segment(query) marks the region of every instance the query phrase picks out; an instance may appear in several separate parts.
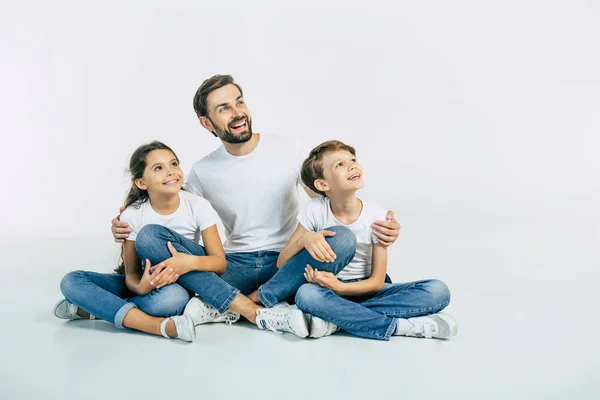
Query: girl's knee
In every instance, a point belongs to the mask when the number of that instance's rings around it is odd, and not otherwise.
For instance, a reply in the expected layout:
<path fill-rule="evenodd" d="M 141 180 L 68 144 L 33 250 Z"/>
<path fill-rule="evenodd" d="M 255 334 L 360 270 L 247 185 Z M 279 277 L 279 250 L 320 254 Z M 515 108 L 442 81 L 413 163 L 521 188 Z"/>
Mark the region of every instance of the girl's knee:
<path fill-rule="evenodd" d="M 168 317 L 178 315 L 182 313 L 190 298 L 189 293 L 181 286 L 175 283 L 161 288 L 152 293 L 152 301 L 147 305 L 145 311 L 139 304 L 140 309 L 150 315 L 162 317 Z"/>
<path fill-rule="evenodd" d="M 69 298 L 71 294 L 75 291 L 77 287 L 85 278 L 85 272 L 81 270 L 75 270 L 77 271 L 72 271 L 66 274 L 62 279 L 60 283 L 60 289 L 63 295 L 67 298 Z"/>

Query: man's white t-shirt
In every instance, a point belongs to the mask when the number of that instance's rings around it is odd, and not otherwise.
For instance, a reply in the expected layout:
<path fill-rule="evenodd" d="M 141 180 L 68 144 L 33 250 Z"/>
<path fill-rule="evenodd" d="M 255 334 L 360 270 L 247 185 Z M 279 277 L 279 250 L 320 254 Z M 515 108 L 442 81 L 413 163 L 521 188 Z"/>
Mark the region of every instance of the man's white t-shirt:
<path fill-rule="evenodd" d="M 258 144 L 252 153 L 245 156 L 233 156 L 222 146 L 193 165 L 185 184 L 186 190 L 203 197 L 209 201 L 223 222 L 226 237 L 224 248 L 227 253 L 263 251 L 281 251 L 296 228 L 296 217 L 299 209 L 298 186 L 301 182 L 300 177 L 300 168 L 308 153 L 298 141 L 286 137 L 261 134 Z"/>
<path fill-rule="evenodd" d="M 357 239 L 356 252 L 355 256 L 351 262 L 337 275 L 337 278 L 343 280 L 368 278 L 371 274 L 372 266 L 372 258 L 373 244 L 377 243 L 377 239 L 372 233 L 372 223 L 378 220 L 385 220 L 387 211 L 380 207 L 361 200 L 363 205 L 361 213 L 358 219 L 353 223 L 349 225 L 342 224 L 333 215 L 330 204 L 330 199 L 326 197 L 311 199 L 303 208 L 298 216 L 298 221 L 307 231 L 316 232 L 323 230 L 328 227 L 338 225 L 344 226 L 354 233 Z"/>
<path fill-rule="evenodd" d="M 128 206 L 120 216 L 120 220 L 128 223 L 132 231 L 127 240 L 135 241 L 138 233 L 145 225 L 152 224 L 158 224 L 166 227 L 197 243 L 201 243 L 201 231 L 205 230 L 218 222 L 218 216 L 208 201 L 196 195 L 183 191 L 179 191 L 180 203 L 178 208 L 174 213 L 167 215 L 158 214 L 152 207 L 149 200 L 145 201 L 137 209 L 135 204 Z"/>

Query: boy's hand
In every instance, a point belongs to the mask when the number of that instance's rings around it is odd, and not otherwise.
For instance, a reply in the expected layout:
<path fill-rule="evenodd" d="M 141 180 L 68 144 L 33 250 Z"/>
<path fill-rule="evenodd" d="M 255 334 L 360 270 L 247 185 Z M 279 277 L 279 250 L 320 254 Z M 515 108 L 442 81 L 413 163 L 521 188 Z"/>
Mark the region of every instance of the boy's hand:
<path fill-rule="evenodd" d="M 311 267 L 311 266 L 307 264 L 304 275 L 305 279 L 309 282 L 331 290 L 334 292 L 338 291 L 343 283 L 339 281 L 333 273 L 324 271 L 320 271 Z"/>
<path fill-rule="evenodd" d="M 119 221 L 119 216 L 116 216 L 111 222 L 111 229 L 113 237 L 115 242 L 119 243 L 123 243 L 125 239 L 127 239 L 132 230 L 129 227 L 128 223 Z M 120 214 L 125 210 L 125 207 L 120 207 Z"/>
<path fill-rule="evenodd" d="M 323 262 L 333 262 L 337 258 L 335 254 L 324 237 L 334 236 L 336 232 L 325 230 L 317 232 L 306 232 L 301 236 L 302 245 L 316 261 Z"/>
<path fill-rule="evenodd" d="M 170 241 L 166 244 L 172 256 L 172 257 L 152 267 L 152 271 L 153 276 L 152 280 L 157 289 L 177 281 L 178 277 L 190 271 L 194 268 L 195 257 L 184 253 L 179 253 L 174 247 Z M 159 268 L 163 269 L 158 275 L 154 272 Z"/>
<path fill-rule="evenodd" d="M 373 234 L 377 237 L 379 243 L 387 247 L 391 245 L 395 242 L 399 235 L 401 227 L 399 223 L 395 220 L 393 211 L 388 211 L 386 217 L 386 221 L 375 221 L 372 225 L 373 230 Z"/>

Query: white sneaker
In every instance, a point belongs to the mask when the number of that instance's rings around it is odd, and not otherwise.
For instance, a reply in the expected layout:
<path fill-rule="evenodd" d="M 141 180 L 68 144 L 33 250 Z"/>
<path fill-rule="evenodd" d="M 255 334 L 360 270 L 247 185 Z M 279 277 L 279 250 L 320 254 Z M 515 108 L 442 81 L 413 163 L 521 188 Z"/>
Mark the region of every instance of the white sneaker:
<path fill-rule="evenodd" d="M 335 324 L 331 322 L 322 319 L 313 315 L 309 315 L 310 327 L 310 337 L 315 338 L 319 338 L 330 335 L 340 330 L 340 328 Z"/>
<path fill-rule="evenodd" d="M 264 308 L 257 310 L 256 324 L 259 328 L 264 330 L 269 329 L 276 333 L 289 332 L 301 338 L 307 337 L 309 333 L 306 321 L 303 313 L 299 310 L 295 308 L 291 308 L 288 303 L 282 302 L 271 308 Z"/>
<path fill-rule="evenodd" d="M 411 318 L 407 319 L 413 326 L 409 332 L 405 336 L 413 337 L 436 338 L 444 339 L 457 335 L 457 324 L 454 318 L 448 314 L 444 313 L 438 313 L 429 315 Z"/>
<path fill-rule="evenodd" d="M 160 327 L 160 331 L 163 336 L 167 338 L 171 338 L 166 332 L 166 325 L 169 320 L 173 320 L 178 335 L 174 337 L 189 342 L 194 342 L 196 337 L 196 333 L 194 323 L 192 319 L 189 315 L 181 315 L 163 319 Z"/>
<path fill-rule="evenodd" d="M 76 305 L 69 302 L 65 299 L 63 299 L 56 303 L 53 309 L 53 314 L 58 318 L 70 320 L 82 319 L 85 317 L 82 317 L 77 314 L 78 308 Z M 94 317 L 91 313 L 89 319 L 95 319 L 95 315 Z"/>
<path fill-rule="evenodd" d="M 193 297 L 187 304 L 182 315 L 189 315 L 192 319 L 195 325 L 211 323 L 225 322 L 228 326 L 236 322 L 240 319 L 240 314 L 228 309 L 222 314 L 214 307 L 206 303 L 198 297 Z"/>

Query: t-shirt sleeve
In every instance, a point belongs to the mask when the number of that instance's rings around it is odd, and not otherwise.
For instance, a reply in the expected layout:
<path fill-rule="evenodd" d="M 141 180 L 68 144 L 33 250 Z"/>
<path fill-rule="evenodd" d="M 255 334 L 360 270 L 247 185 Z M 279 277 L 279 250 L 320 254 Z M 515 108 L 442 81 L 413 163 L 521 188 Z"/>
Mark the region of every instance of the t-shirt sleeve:
<path fill-rule="evenodd" d="M 311 200 L 302 207 L 297 217 L 300 224 L 308 231 L 313 232 L 317 232 L 322 224 L 322 212 L 321 207 L 322 199 L 318 198 Z"/>
<path fill-rule="evenodd" d="M 138 233 L 140 229 L 140 214 L 139 209 L 135 209 L 131 206 L 128 206 L 121 214 L 119 220 L 122 222 L 127 222 L 132 230 L 127 239 L 131 241 L 135 241 Z"/>
<path fill-rule="evenodd" d="M 184 190 L 188 192 L 196 195 L 202 197 L 203 193 L 201 182 L 193 166 L 188 174 L 184 186 Z"/>
<path fill-rule="evenodd" d="M 220 222 L 219 216 L 218 215 L 210 203 L 205 199 L 201 197 L 194 196 L 193 208 L 196 216 L 196 222 L 200 232 Z"/>

